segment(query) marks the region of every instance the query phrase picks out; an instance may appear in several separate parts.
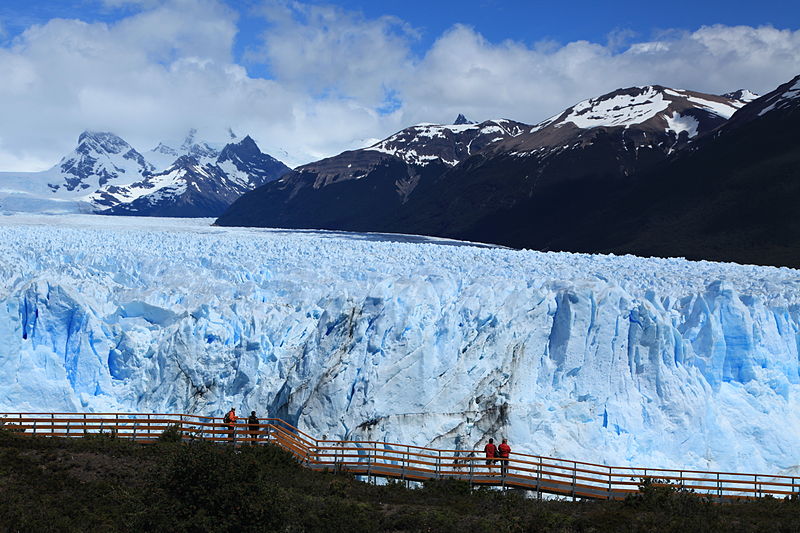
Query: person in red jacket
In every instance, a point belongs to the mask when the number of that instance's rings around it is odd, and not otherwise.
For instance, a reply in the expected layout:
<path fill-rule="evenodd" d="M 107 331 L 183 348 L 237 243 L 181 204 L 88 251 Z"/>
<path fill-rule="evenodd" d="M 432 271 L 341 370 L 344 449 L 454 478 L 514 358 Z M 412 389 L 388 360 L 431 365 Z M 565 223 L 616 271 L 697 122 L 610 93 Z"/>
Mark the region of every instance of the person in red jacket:
<path fill-rule="evenodd" d="M 504 477 L 508 471 L 508 463 L 511 451 L 511 449 L 507 442 L 507 439 L 504 438 L 498 448 L 498 454 L 499 460 L 501 464 L 501 473 Z"/>
<path fill-rule="evenodd" d="M 486 456 L 486 464 L 491 468 L 494 462 L 497 455 L 497 449 L 494 443 L 493 438 L 490 438 L 484 449 Z"/>

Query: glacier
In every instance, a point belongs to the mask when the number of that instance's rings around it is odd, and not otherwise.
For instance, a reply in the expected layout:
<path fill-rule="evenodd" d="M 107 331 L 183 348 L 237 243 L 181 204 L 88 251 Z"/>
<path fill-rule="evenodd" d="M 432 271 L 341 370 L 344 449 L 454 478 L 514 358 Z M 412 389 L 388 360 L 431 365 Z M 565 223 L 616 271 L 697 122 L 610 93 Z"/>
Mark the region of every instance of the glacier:
<path fill-rule="evenodd" d="M 179 412 L 220 415 L 229 408 L 282 418 L 317 437 L 363 439 L 461 449 L 481 447 L 488 437 L 508 438 L 515 451 L 615 465 L 797 473 L 800 442 L 800 369 L 797 362 L 800 321 L 800 272 L 790 269 L 665 259 L 509 250 L 431 238 L 319 231 L 213 227 L 210 220 L 150 219 L 88 215 L 0 215 L 0 411 Z"/>

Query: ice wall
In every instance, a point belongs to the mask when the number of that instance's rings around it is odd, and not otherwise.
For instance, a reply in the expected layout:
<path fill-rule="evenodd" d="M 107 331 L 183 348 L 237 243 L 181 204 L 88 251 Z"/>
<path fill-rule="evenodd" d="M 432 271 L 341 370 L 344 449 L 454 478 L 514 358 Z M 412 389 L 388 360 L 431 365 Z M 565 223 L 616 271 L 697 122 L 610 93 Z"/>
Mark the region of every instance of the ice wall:
<path fill-rule="evenodd" d="M 446 447 L 473 447 L 489 436 L 508 437 L 515 450 L 613 464 L 795 472 L 800 444 L 798 344 L 800 273 L 795 270 L 642 258 L 525 252 L 430 243 L 387 242 L 382 236 L 212 228 L 197 222 L 67 217 L 0 217 L 0 411 L 107 410 L 220 414 L 233 404 L 242 411 L 282 417 L 321 437 L 365 438 Z"/>

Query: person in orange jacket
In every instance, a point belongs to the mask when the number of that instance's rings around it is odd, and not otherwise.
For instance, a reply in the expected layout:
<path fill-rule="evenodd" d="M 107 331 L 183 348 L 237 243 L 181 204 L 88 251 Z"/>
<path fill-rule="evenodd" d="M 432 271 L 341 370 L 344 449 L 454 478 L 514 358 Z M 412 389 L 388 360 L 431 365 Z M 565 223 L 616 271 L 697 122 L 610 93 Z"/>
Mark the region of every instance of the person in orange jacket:
<path fill-rule="evenodd" d="M 235 435 L 235 424 L 237 420 L 236 412 L 235 407 L 231 407 L 230 411 L 226 414 L 223 420 L 227 426 L 229 439 L 233 442 Z"/>
<path fill-rule="evenodd" d="M 494 443 L 493 438 L 490 438 L 484 449 L 486 456 L 486 464 L 491 467 L 493 464 L 497 455 L 497 449 Z"/>
<path fill-rule="evenodd" d="M 498 448 L 498 456 L 501 463 L 501 473 L 504 477 L 508 471 L 508 463 L 511 451 L 511 447 L 507 444 L 507 439 L 504 438 Z"/>

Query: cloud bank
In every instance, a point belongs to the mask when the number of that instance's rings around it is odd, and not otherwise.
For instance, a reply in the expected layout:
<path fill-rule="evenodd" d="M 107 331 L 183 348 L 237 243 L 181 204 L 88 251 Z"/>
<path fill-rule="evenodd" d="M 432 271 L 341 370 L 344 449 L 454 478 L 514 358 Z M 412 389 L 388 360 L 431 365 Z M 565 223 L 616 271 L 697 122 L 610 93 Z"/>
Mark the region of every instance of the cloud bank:
<path fill-rule="evenodd" d="M 800 31 L 769 26 L 707 26 L 691 31 L 671 30 L 647 40 L 631 41 L 629 32 L 611 34 L 607 43 L 490 42 L 472 28 L 455 23 L 421 55 L 412 52 L 418 32 L 402 20 L 392 17 L 369 18 L 340 8 L 281 1 L 265 2 L 242 14 L 215 0 L 169 0 L 164 2 L 107 0 L 108 9 L 123 5 L 137 12 L 110 24 L 58 19 L 30 27 L 0 48 L 0 117 L 0 170 L 30 170 L 48 168 L 73 147 L 78 134 L 85 129 L 116 131 L 140 150 L 149 149 L 163 139 L 180 138 L 192 126 L 213 140 L 223 140 L 228 126 L 240 134 L 250 133 L 264 150 L 294 166 L 357 147 L 417 122 L 449 122 L 460 112 L 475 120 L 506 117 L 534 124 L 583 99 L 625 86 L 655 84 L 719 93 L 744 87 L 762 93 L 800 73 Z M 243 16 L 264 26 L 258 41 L 240 58 L 235 58 L 235 44 Z"/>

